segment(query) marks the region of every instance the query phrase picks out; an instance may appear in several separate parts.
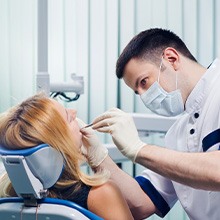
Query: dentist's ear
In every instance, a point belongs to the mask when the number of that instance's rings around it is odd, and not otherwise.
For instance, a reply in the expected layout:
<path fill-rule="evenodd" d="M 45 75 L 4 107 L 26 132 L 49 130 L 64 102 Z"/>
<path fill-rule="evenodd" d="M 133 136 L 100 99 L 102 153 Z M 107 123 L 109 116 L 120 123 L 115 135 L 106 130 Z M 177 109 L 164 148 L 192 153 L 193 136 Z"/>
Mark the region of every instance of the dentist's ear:
<path fill-rule="evenodd" d="M 170 64 L 174 69 L 176 71 L 178 70 L 180 65 L 179 66 L 180 62 L 180 55 L 178 51 L 171 47 L 169 47 L 165 49 L 163 53 L 163 59 L 169 62 Z"/>

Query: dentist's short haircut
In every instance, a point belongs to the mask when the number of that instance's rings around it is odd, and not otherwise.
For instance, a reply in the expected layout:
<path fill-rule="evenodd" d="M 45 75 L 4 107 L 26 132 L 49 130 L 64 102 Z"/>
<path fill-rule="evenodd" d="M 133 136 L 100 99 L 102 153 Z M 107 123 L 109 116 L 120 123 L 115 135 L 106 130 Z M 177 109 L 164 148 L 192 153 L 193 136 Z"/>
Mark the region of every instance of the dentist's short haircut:
<path fill-rule="evenodd" d="M 175 49 L 184 56 L 193 61 L 197 63 L 197 61 L 186 46 L 184 42 L 174 33 L 169 30 L 158 28 L 152 28 L 154 29 L 149 29 L 141 32 L 132 39 L 131 40 L 124 49 L 117 61 L 116 68 L 116 74 L 119 79 L 123 77 L 126 64 L 132 59 L 146 60 L 155 64 L 159 65 L 163 52 L 167 47 L 171 47 Z"/>

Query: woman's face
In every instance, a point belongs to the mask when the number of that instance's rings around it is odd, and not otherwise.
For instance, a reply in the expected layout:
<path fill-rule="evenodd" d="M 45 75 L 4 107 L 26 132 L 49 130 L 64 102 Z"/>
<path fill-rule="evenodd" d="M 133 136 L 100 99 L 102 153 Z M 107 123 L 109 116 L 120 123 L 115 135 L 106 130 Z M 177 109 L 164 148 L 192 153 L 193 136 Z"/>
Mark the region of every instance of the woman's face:
<path fill-rule="evenodd" d="M 76 118 L 77 113 L 76 110 L 72 109 L 67 109 L 63 107 L 60 103 L 52 99 L 51 99 L 54 103 L 57 109 L 60 113 L 69 126 L 72 132 L 73 137 L 75 141 L 76 146 L 80 149 L 82 145 L 82 134 L 81 134 L 79 126 L 77 121 Z"/>

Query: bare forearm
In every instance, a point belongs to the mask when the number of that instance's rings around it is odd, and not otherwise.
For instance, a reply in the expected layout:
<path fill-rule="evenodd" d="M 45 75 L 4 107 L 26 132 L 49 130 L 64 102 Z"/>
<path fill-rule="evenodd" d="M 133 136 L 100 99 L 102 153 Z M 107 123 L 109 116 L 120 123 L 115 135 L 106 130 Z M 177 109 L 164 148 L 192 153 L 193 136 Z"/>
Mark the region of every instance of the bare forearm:
<path fill-rule="evenodd" d="M 183 184 L 196 188 L 201 189 L 219 191 L 220 189 L 220 152 L 216 151 L 207 153 L 191 153 L 179 152 L 155 146 L 151 145 L 147 145 L 141 149 L 137 155 L 136 162 L 164 176 L 170 179 Z"/>
<path fill-rule="evenodd" d="M 142 219 L 149 216 L 153 214 L 156 210 L 154 205 L 147 195 L 143 192 L 138 183 L 133 178 L 123 171 L 114 163 L 110 157 L 107 157 L 102 163 L 99 167 L 99 168 L 104 169 L 102 168 L 108 169 L 111 173 L 111 179 L 117 184 L 125 198 L 135 219 Z"/>

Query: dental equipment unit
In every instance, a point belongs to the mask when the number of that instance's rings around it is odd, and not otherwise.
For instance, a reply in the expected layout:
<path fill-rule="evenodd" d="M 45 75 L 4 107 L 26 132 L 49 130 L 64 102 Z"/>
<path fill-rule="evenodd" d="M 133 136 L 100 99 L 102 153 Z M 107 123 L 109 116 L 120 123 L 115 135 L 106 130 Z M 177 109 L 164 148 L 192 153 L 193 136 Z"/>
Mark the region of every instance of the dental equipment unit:
<path fill-rule="evenodd" d="M 37 90 L 37 92 L 44 91 L 47 95 L 52 97 L 53 98 L 60 96 L 62 97 L 64 101 L 68 102 L 75 101 L 80 97 L 80 95 L 84 93 L 84 81 L 82 76 L 78 76 L 75 74 L 71 74 L 71 77 L 72 81 L 70 82 L 50 82 L 50 77 L 48 73 L 46 72 L 38 72 L 36 76 Z M 66 93 L 73 93 L 76 95 L 75 96 L 71 98 L 66 95 Z"/>
<path fill-rule="evenodd" d="M 82 76 L 78 76 L 74 74 L 71 75 L 71 81 L 69 82 L 51 82 L 50 77 L 48 71 L 48 1 L 46 0 L 38 0 L 38 36 L 38 52 L 37 50 L 38 58 L 38 64 L 37 69 L 38 69 L 36 77 L 36 82 L 37 92 L 44 91 L 47 95 L 52 97 L 53 98 L 60 96 L 64 101 L 68 102 L 75 101 L 80 97 L 80 95 L 84 93 L 84 83 L 83 78 Z M 74 93 L 75 95 L 74 97 L 70 97 L 65 93 Z"/>

